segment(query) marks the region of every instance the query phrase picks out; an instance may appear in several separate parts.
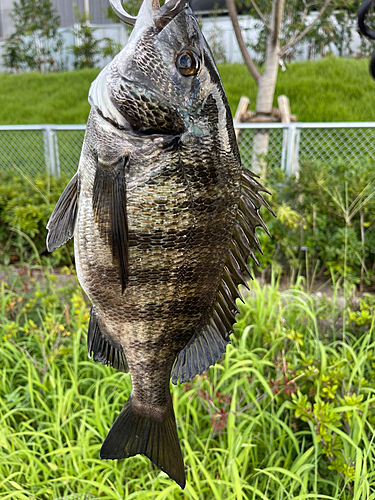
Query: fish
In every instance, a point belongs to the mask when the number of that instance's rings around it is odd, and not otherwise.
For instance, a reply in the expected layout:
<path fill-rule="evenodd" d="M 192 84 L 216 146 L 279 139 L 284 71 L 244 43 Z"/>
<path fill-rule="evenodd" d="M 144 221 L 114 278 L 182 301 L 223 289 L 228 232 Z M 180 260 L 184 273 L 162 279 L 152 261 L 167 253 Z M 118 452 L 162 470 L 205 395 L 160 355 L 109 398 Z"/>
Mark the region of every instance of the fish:
<path fill-rule="evenodd" d="M 249 256 L 259 265 L 255 250 L 262 250 L 254 228 L 260 226 L 268 232 L 259 212 L 261 205 L 272 210 L 263 197 L 265 189 L 250 171 L 242 167 L 231 114 L 225 92 L 211 52 L 187 0 L 170 0 L 162 6 L 155 0 L 144 0 L 137 17 L 129 16 L 119 0 L 110 0 L 114 10 L 122 20 L 134 26 L 127 44 L 101 72 L 90 87 L 89 100 L 91 107 L 77 172 L 64 190 L 48 222 L 47 249 L 53 251 L 74 236 L 75 265 L 79 282 L 92 303 L 87 338 L 88 356 L 94 360 L 123 372 L 130 372 L 133 390 L 104 440 L 100 452 L 101 459 L 123 459 L 142 453 L 183 489 L 187 481 L 169 384 L 183 383 L 206 371 L 225 354 L 238 310 L 239 285 L 246 285 L 251 275 L 248 263 Z"/>

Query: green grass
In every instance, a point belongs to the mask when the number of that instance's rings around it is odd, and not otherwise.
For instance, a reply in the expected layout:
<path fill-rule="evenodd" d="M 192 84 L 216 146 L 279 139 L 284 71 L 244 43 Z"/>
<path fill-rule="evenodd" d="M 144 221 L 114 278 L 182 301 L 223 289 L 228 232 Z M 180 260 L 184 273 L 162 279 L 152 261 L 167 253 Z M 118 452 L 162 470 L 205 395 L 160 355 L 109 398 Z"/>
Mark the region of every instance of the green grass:
<path fill-rule="evenodd" d="M 277 108 L 277 95 L 285 95 L 289 98 L 292 113 L 296 114 L 298 121 L 307 122 L 364 121 L 375 121 L 375 83 L 369 74 L 367 60 L 328 58 L 320 61 L 298 62 L 287 65 L 287 71 L 283 72 L 279 70 L 274 103 Z M 251 103 L 250 108 L 255 110 L 256 94 L 257 89 L 254 81 L 250 78 L 245 65 L 220 65 L 219 68 L 231 108 L 234 113 L 241 95 L 249 96 Z"/>
<path fill-rule="evenodd" d="M 286 94 L 290 100 L 292 113 L 296 114 L 299 121 L 375 121 L 375 83 L 368 74 L 368 60 L 361 60 L 328 58 L 320 61 L 289 64 L 286 72 L 280 71 L 276 91 L 275 104 L 277 95 Z M 86 123 L 89 110 L 87 96 L 91 82 L 96 78 L 99 69 L 42 75 L 33 73 L 16 75 L 0 74 L 0 124 L 75 124 Z M 233 114 L 241 95 L 249 96 L 254 110 L 256 96 L 256 85 L 243 65 L 227 65 L 219 65 L 219 68 Z"/>
<path fill-rule="evenodd" d="M 87 101 L 88 91 L 91 83 L 100 71 L 96 70 L 82 70 L 75 72 L 67 72 L 43 74 L 35 73 L 13 74 L 0 74 L 0 124 L 75 124 L 86 123 L 90 107 Z"/>
<path fill-rule="evenodd" d="M 313 299 L 298 288 L 281 291 L 276 282 L 267 287 L 253 281 L 253 292 L 242 306 L 234 337 L 225 357 L 205 374 L 186 384 L 172 387 L 174 404 L 187 475 L 187 485 L 184 491 L 142 456 L 120 461 L 100 461 L 99 454 L 101 443 L 131 391 L 130 377 L 87 359 L 85 340 L 89 310 L 73 280 L 61 287 L 52 274 L 19 269 L 19 277 L 8 270 L 0 294 L 1 361 L 0 372 L 0 499 L 54 500 L 58 498 L 102 499 L 287 500 L 325 499 L 336 500 L 371 500 L 375 499 L 374 393 L 375 389 L 373 355 L 375 349 L 373 304 L 368 315 L 353 311 L 348 323 L 337 293 L 330 299 Z"/>

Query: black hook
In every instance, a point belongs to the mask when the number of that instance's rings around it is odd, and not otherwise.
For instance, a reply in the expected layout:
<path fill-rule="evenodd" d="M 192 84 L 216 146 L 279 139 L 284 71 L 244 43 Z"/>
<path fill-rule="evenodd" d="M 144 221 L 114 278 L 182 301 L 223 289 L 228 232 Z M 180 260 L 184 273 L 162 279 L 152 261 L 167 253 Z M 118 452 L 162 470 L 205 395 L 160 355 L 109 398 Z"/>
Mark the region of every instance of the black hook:
<path fill-rule="evenodd" d="M 375 40 L 375 31 L 369 28 L 365 23 L 365 18 L 369 11 L 372 4 L 375 0 L 365 0 L 361 6 L 358 11 L 358 25 L 359 29 L 363 35 L 372 40 Z M 372 76 L 375 80 L 375 51 L 370 60 L 369 69 Z"/>
<path fill-rule="evenodd" d="M 375 39 L 375 31 L 367 27 L 365 23 L 365 18 L 373 2 L 373 0 L 365 0 L 361 6 L 358 11 L 358 26 L 363 35 L 371 39 Z"/>

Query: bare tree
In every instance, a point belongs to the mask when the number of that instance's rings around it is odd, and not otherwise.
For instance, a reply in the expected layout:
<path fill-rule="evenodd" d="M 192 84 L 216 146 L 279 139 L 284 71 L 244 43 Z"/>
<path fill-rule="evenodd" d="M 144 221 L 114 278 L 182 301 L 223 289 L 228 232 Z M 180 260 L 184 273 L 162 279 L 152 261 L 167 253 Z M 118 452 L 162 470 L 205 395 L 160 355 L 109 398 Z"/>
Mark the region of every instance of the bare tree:
<path fill-rule="evenodd" d="M 316 24 L 327 11 L 328 7 L 333 5 L 334 0 L 325 0 L 323 4 L 313 0 L 304 0 L 295 3 L 295 7 L 300 9 L 298 20 L 291 31 L 290 38 L 280 45 L 280 32 L 285 11 L 285 0 L 272 0 L 271 13 L 262 12 L 256 0 L 249 0 L 252 6 L 260 20 L 264 25 L 267 33 L 266 54 L 263 74 L 259 71 L 248 51 L 238 20 L 238 15 L 235 0 L 226 0 L 226 4 L 241 53 L 248 69 L 258 86 L 256 105 L 256 118 L 258 122 L 270 122 L 280 59 L 295 45 L 313 29 Z M 268 147 L 268 134 L 263 131 L 256 136 L 253 148 L 253 170 L 260 172 L 262 167 L 259 159 L 267 153 Z M 316 15 L 308 23 L 309 13 L 315 8 Z"/>

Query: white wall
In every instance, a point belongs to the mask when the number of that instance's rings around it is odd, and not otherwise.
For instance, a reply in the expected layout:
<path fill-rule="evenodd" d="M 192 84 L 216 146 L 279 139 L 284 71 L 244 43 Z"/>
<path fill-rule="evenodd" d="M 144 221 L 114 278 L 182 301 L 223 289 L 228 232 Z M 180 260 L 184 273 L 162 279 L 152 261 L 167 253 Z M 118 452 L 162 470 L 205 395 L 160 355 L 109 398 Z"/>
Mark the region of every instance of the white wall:
<path fill-rule="evenodd" d="M 10 14 L 13 9 L 13 0 L 0 0 L 0 40 L 7 37 L 12 33 L 13 29 L 13 21 L 10 16 Z"/>
<path fill-rule="evenodd" d="M 233 30 L 231 22 L 229 18 L 225 16 L 221 16 L 216 18 L 204 18 L 199 20 L 201 24 L 204 35 L 208 40 L 213 29 L 219 30 L 222 35 L 225 52 L 226 60 L 231 63 L 241 63 L 243 62 Z M 126 43 L 128 36 L 126 29 L 122 24 L 113 24 L 109 25 L 103 25 L 97 30 L 96 34 L 97 38 L 108 37 L 112 38 L 123 46 Z M 247 16 L 239 16 L 239 21 L 242 28 L 245 41 L 254 43 L 256 41 L 259 28 L 257 28 L 257 21 Z M 351 47 L 355 55 L 358 52 L 360 44 L 360 38 L 356 28 L 356 22 L 353 21 L 352 31 L 353 39 Z M 64 37 L 66 46 L 70 45 L 74 43 L 74 37 L 72 33 L 72 28 L 64 28 L 60 30 Z M 65 49 L 63 55 L 64 62 L 68 64 L 69 69 L 73 69 L 73 56 L 69 54 L 67 49 Z M 306 60 L 308 56 L 306 43 L 300 45 L 301 50 L 297 58 L 299 60 Z M 1 56 L 3 43 L 0 41 L 0 72 L 7 71 L 3 64 L 3 60 Z M 13 2 L 13 0 L 0 0 L 0 6 L 1 8 Z M 327 46 L 326 51 L 330 50 L 337 55 L 337 50 Z M 103 67 L 108 61 L 101 60 L 100 66 Z M 318 57 L 320 48 L 317 48 L 317 55 Z"/>
<path fill-rule="evenodd" d="M 227 62 L 232 63 L 244 63 L 234 34 L 230 18 L 225 16 L 221 16 L 216 18 L 204 18 L 199 20 L 201 24 L 204 35 L 208 40 L 214 25 L 222 32 L 226 58 Z M 239 21 L 245 42 L 255 43 L 257 39 L 257 34 L 260 30 L 257 26 L 258 21 L 248 16 L 239 16 Z M 355 55 L 359 50 L 361 39 L 357 31 L 357 21 L 353 20 L 351 29 L 353 39 L 350 47 Z M 296 56 L 295 60 L 305 60 L 308 58 L 307 43 L 299 43 L 300 53 Z M 332 51 L 335 55 L 339 55 L 336 48 L 332 47 L 326 47 L 326 51 Z M 310 22 L 314 17 L 309 15 L 307 22 Z M 320 48 L 317 51 L 317 59 L 319 54 Z M 334 22 L 334 16 L 332 16 L 332 22 Z M 254 55 L 250 50 L 250 55 Z"/>

